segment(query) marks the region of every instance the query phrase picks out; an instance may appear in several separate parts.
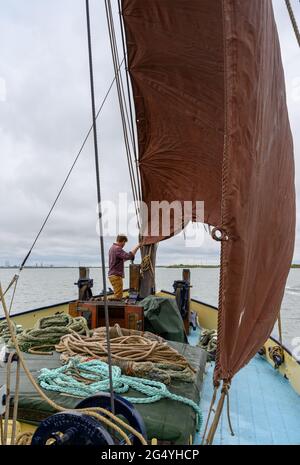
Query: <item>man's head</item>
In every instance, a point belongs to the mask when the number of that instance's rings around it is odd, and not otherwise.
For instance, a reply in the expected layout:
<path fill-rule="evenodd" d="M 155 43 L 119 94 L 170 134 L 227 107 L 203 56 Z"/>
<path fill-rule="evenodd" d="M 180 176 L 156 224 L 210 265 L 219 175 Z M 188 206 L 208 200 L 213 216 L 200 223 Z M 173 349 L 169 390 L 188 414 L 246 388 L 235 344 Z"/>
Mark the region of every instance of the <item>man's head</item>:
<path fill-rule="evenodd" d="M 121 235 L 121 234 L 117 236 L 116 243 L 123 248 L 125 245 L 127 241 L 128 243 L 128 239 L 126 235 Z"/>

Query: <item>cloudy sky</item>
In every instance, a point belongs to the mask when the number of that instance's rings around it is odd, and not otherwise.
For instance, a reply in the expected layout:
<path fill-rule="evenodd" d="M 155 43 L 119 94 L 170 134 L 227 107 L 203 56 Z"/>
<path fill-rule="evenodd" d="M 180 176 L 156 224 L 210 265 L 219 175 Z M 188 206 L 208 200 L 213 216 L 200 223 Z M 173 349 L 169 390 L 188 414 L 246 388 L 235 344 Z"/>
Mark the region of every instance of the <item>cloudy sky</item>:
<path fill-rule="evenodd" d="M 84 0 L 0 0 L 0 222 L 0 264 L 19 264 L 26 254 L 66 175 L 90 125 L 91 117 Z M 54 212 L 34 251 L 28 264 L 42 263 L 58 265 L 99 264 L 99 247 L 96 232 L 96 196 L 93 149 L 89 141 Z M 118 192 L 130 192 L 129 179 L 116 93 L 114 88 L 101 115 L 98 126 L 101 162 L 102 198 L 116 200 Z M 300 185 L 300 81 L 299 52 L 283 0 L 273 0 L 281 44 L 285 72 L 290 119 L 295 143 L 296 177 L 297 194 L 299 199 Z M 113 70 L 108 39 L 103 0 L 91 0 L 95 71 L 96 101 L 100 103 L 113 77 Z M 181 263 L 218 263 L 218 245 L 205 233 L 201 246 L 184 248 L 184 239 L 182 235 L 165 242 L 159 246 L 158 264 Z M 300 262 L 300 221 L 298 221 L 294 261 Z M 300 3 L 296 0 L 292 1 L 299 22 L 300 24 Z M 134 246 L 134 238 L 130 238 L 130 246 Z M 200 238 L 204 231 L 202 226 L 199 230 Z M 107 248 L 111 240 L 106 241 Z"/>

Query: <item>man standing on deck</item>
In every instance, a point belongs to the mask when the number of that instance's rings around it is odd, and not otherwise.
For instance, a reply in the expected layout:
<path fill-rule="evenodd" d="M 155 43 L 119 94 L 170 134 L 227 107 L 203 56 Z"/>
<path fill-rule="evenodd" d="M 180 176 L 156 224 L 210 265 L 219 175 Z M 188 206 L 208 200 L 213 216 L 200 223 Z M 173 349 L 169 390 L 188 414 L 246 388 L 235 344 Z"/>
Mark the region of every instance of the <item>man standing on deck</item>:
<path fill-rule="evenodd" d="M 133 260 L 137 251 L 140 247 L 139 243 L 132 251 L 128 253 L 123 250 L 125 245 L 128 240 L 127 236 L 123 235 L 118 235 L 115 243 L 111 247 L 109 251 L 109 268 L 108 277 L 114 291 L 114 296 L 116 300 L 121 300 L 123 296 L 123 289 L 124 267 L 124 262 L 128 260 Z"/>

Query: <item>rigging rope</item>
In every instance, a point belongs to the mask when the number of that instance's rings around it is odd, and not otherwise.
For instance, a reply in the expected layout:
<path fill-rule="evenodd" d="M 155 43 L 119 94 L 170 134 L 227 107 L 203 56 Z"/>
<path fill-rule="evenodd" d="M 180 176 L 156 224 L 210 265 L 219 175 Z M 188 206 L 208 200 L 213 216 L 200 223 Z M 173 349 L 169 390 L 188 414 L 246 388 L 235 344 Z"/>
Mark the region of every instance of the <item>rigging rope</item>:
<path fill-rule="evenodd" d="M 8 285 L 6 289 L 3 294 L 5 296 L 6 294 L 15 282 L 16 281 L 17 281 L 19 277 L 16 273 L 16 275 L 14 275 L 11 281 Z"/>
<path fill-rule="evenodd" d="M 93 61 L 91 32 L 89 6 L 89 0 L 86 0 L 86 13 L 87 35 L 88 47 L 89 67 L 90 81 L 91 103 L 92 113 L 93 129 L 94 151 L 97 195 L 99 230 L 99 238 L 100 254 L 102 274 L 103 295 L 106 332 L 107 352 L 108 356 L 110 395 L 111 409 L 113 413 L 115 413 L 113 392 L 112 369 L 110 346 L 109 329 L 109 315 L 108 310 L 107 289 L 106 280 L 105 257 L 102 214 L 101 199 L 101 192 L 100 173 L 99 160 L 98 147 L 96 115 L 95 103 L 94 84 Z M 118 81 L 118 74 L 116 70 L 116 81 Z"/>
<path fill-rule="evenodd" d="M 105 0 L 105 5 L 107 22 L 110 41 L 113 63 L 116 75 L 116 80 L 119 102 L 123 132 L 128 165 L 132 192 L 135 205 L 135 209 L 137 221 L 138 228 L 140 229 L 139 209 L 138 206 L 139 195 L 135 175 L 129 141 L 128 134 L 128 129 L 125 116 L 124 101 L 123 102 L 121 76 L 116 74 L 116 67 L 118 60 L 118 51 L 114 25 L 114 21 L 111 6 L 110 0 Z"/>
<path fill-rule="evenodd" d="M 17 362 L 16 377 L 14 393 L 13 402 L 13 410 L 12 427 L 11 440 L 10 444 L 13 445 L 15 444 L 16 436 L 17 417 L 18 411 L 19 398 L 20 386 L 20 362 L 19 358 L 17 358 Z"/>
<path fill-rule="evenodd" d="M 290 0 L 285 0 L 286 5 L 290 18 L 295 34 L 299 46 L 300 48 L 300 34 L 299 29 L 294 12 L 291 4 Z"/>
<path fill-rule="evenodd" d="M 125 117 L 125 113 L 127 112 L 127 108 L 122 77 L 122 74 L 120 74 L 117 79 L 117 85 L 119 101 L 120 108 L 123 128 L 125 144 L 128 155 L 128 161 L 133 181 L 133 192 L 135 200 L 138 198 L 138 194 L 135 179 L 129 141 L 128 136 L 128 130 Z M 114 20 L 110 1 L 106 0 L 105 4 L 108 27 L 114 68 L 115 68 L 119 56 L 114 24 Z"/>
<path fill-rule="evenodd" d="M 282 348 L 283 348 L 283 343 L 282 328 L 281 311 L 279 310 L 278 318 L 277 322 L 278 322 L 279 341 Z"/>
<path fill-rule="evenodd" d="M 211 425 L 209 431 L 207 435 L 206 442 L 207 445 L 211 445 L 213 442 L 214 437 L 218 426 L 223 409 L 226 396 L 228 401 L 230 383 L 223 381 L 223 387 L 222 385 L 221 395 L 217 405 L 217 407 L 212 424 Z M 228 421 L 229 425 L 232 435 L 233 435 L 229 413 L 228 416 Z M 229 406 L 228 402 L 227 404 L 227 408 Z M 215 396 L 215 391 L 213 397 L 214 398 Z"/>
<path fill-rule="evenodd" d="M 133 109 L 129 80 L 129 67 L 125 44 L 125 32 L 122 17 L 122 9 L 120 0 L 118 0 L 119 14 L 120 25 L 122 41 L 123 52 L 125 59 L 125 72 L 127 88 L 127 92 L 129 104 L 130 116 L 131 127 L 131 131 L 133 135 L 133 149 L 135 160 L 136 175 L 137 179 L 138 187 L 139 198 L 141 199 L 142 197 L 140 179 L 140 175 L 138 167 L 138 162 L 137 145 L 136 141 L 134 125 L 133 120 Z"/>
<path fill-rule="evenodd" d="M 14 352 L 10 353 L 7 360 L 6 379 L 6 397 L 5 401 L 6 407 L 4 419 L 3 443 L 3 444 L 7 446 L 8 433 L 9 415 L 11 396 L 11 391 L 10 387 L 11 383 L 11 369 L 12 361 L 14 357 Z"/>
<path fill-rule="evenodd" d="M 141 262 L 141 275 L 143 279 L 145 273 L 149 271 L 150 271 L 151 274 L 153 279 L 154 279 L 155 273 L 152 261 L 151 256 L 153 245 L 152 243 L 149 247 L 149 251 L 148 254 L 145 254 Z"/>

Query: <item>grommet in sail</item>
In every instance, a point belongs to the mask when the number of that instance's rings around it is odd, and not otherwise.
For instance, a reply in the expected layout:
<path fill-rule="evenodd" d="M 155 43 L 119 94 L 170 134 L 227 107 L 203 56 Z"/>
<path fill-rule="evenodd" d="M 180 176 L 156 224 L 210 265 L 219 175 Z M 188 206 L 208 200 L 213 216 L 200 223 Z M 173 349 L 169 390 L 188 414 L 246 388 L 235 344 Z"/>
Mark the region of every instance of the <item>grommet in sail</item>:
<path fill-rule="evenodd" d="M 227 241 L 229 240 L 229 236 L 228 235 L 222 228 L 216 227 L 212 229 L 211 234 L 212 238 L 217 241 L 221 242 L 223 241 Z"/>

